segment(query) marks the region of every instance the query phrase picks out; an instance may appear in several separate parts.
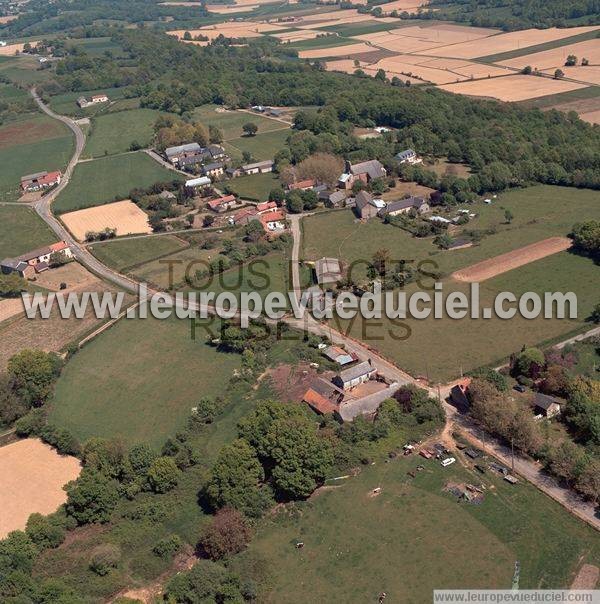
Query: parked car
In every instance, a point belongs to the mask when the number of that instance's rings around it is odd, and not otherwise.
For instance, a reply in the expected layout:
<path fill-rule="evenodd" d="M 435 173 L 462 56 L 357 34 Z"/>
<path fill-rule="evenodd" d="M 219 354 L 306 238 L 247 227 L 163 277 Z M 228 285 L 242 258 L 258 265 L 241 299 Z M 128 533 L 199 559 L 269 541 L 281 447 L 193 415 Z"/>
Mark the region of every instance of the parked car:
<path fill-rule="evenodd" d="M 441 465 L 444 467 L 446 467 L 452 464 L 456 461 L 454 457 L 450 457 L 443 460 L 442 459 Z"/>
<path fill-rule="evenodd" d="M 518 384 L 514 386 L 514 390 L 518 391 L 518 392 L 522 393 L 526 392 L 527 388 L 524 386 L 520 384 Z"/>

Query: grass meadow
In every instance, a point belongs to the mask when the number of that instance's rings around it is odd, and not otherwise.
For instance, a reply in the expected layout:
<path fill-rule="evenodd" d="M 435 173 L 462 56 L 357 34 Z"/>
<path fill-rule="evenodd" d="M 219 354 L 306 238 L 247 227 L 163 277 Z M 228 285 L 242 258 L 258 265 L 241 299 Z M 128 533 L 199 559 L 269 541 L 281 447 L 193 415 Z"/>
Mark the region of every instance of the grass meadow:
<path fill-rule="evenodd" d="M 284 125 L 280 121 L 268 118 L 256 113 L 234 110 L 220 111 L 216 111 L 217 105 L 203 105 L 195 109 L 192 114 L 194 120 L 202 123 L 207 126 L 213 125 L 221 129 L 225 141 L 232 139 L 236 139 L 242 136 L 243 132 L 242 126 L 250 121 L 258 126 L 258 133 L 262 133 L 281 129 Z"/>
<path fill-rule="evenodd" d="M 273 159 L 276 153 L 285 147 L 286 141 L 290 133 L 290 128 L 284 127 L 281 129 L 259 134 L 253 137 L 241 137 L 227 141 L 224 145 L 228 153 L 234 162 L 241 162 L 243 152 L 249 152 L 255 161 Z"/>
<path fill-rule="evenodd" d="M 51 421 L 68 429 L 82 441 L 93 436 L 122 438 L 126 443 L 147 442 L 158 449 L 166 438 L 182 427 L 192 408 L 202 398 L 222 397 L 233 371 L 241 366 L 239 355 L 222 353 L 206 344 L 204 334 L 194 341 L 191 337 L 189 321 L 176 319 L 163 320 L 147 319 L 130 319 L 121 321 L 87 345 L 70 360 L 58 382 L 50 415 Z"/>
<path fill-rule="evenodd" d="M 260 602 L 284 604 L 306 601 L 339 601 L 354 603 L 375 601 L 379 593 L 386 592 L 390 601 L 417 604 L 431 600 L 433 589 L 452 588 L 510 589 L 515 560 L 521 563 L 520 588 L 568 588 L 581 561 L 599 564 L 600 547 L 594 531 L 571 516 L 557 504 L 523 481 L 511 486 L 488 473 L 483 477 L 457 464 L 442 469 L 438 461 L 399 457 L 386 463 L 378 463 L 364 468 L 361 473 L 305 502 L 299 503 L 263 520 L 247 552 L 233 561 L 234 569 L 265 569 L 259 592 Z M 485 499 L 481 505 L 458 504 L 455 496 L 444 491 L 445 484 L 450 482 L 486 484 Z M 406 474 L 420 462 L 426 467 L 412 479 Z M 381 494 L 373 498 L 369 492 L 381 486 Z M 305 544 L 301 550 L 293 546 L 299 540 Z"/>
<path fill-rule="evenodd" d="M 64 170 L 73 152 L 74 146 L 73 138 L 67 127 L 57 121 L 39 114 L 25 114 L 15 121 L 8 122 L 0 127 L 0 201 L 15 201 L 21 196 L 20 183 L 20 177 L 29 174 L 41 171 Z"/>
<path fill-rule="evenodd" d="M 136 109 L 132 110 L 108 113 L 92 118 L 92 126 L 83 155 L 87 157 L 98 157 L 123 153 L 130 150 L 131 145 L 135 142 L 142 147 L 147 147 L 151 145 L 153 134 L 153 125 L 160 112 L 150 109 Z"/>
<path fill-rule="evenodd" d="M 56 241 L 56 237 L 51 230 L 33 210 L 27 207 L 11 206 L 0 206 L 0 259 L 17 256 L 33 249 L 47 245 Z"/>
<path fill-rule="evenodd" d="M 60 214 L 79 209 L 101 205 L 115 200 L 126 199 L 133 188 L 140 187 L 147 187 L 157 182 L 174 180 L 182 177 L 176 173 L 163 167 L 143 152 L 137 152 L 114 157 L 103 158 L 78 164 L 68 185 L 53 204 L 54 213 Z"/>
<path fill-rule="evenodd" d="M 142 237 L 130 239 L 113 240 L 94 245 L 89 248 L 96 257 L 105 264 L 119 271 L 146 263 L 164 255 L 172 254 L 186 247 L 186 243 L 174 236 L 165 235 L 156 237 Z"/>
<path fill-rule="evenodd" d="M 277 188 L 281 188 L 281 183 L 277 175 L 273 173 L 265 173 L 239 177 L 226 182 L 227 189 L 232 191 L 243 199 L 259 201 L 264 201 L 268 199 L 271 190 Z"/>

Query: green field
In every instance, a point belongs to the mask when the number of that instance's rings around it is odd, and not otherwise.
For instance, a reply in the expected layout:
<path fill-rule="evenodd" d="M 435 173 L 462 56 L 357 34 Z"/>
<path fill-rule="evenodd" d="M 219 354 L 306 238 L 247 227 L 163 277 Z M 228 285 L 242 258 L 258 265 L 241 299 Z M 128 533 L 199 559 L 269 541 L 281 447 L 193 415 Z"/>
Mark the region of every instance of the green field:
<path fill-rule="evenodd" d="M 160 112 L 150 109 L 133 109 L 135 110 L 107 113 L 93 118 L 91 129 L 83 155 L 85 157 L 99 157 L 129 151 L 133 142 L 145 148 L 151 145 L 153 134 L 153 125 Z"/>
<path fill-rule="evenodd" d="M 340 486 L 264 520 L 247 552 L 233 561 L 234 569 L 265 569 L 258 600 L 267 603 L 288 604 L 307 601 L 360 603 L 377 601 L 378 593 L 387 592 L 387 601 L 417 604 L 431 601 L 433 589 L 481 588 L 510 589 L 515 561 L 519 560 L 521 567 L 519 588 L 524 589 L 568 588 L 579 565 L 584 562 L 600 564 L 600 547 L 595 531 L 572 517 L 557 504 L 523 481 L 511 486 L 488 473 L 484 477 L 457 464 L 442 469 L 437 461 L 399 457 L 386 464 L 377 462 Z M 442 490 L 449 481 L 487 485 L 485 499 L 480 506 L 457 502 L 457 497 Z M 427 468 L 411 479 L 406 474 L 421 462 Z M 368 495 L 375 487 L 381 487 L 381 494 L 373 498 Z M 301 550 L 293 546 L 299 540 L 305 544 Z"/>
<path fill-rule="evenodd" d="M 297 51 L 304 50 L 325 48 L 329 48 L 359 43 L 362 41 L 353 38 L 340 36 L 329 36 L 331 37 L 315 38 L 306 40 L 298 41 L 289 46 Z"/>
<path fill-rule="evenodd" d="M 86 54 L 93 57 L 100 56 L 109 51 L 114 57 L 122 57 L 127 55 L 120 44 L 113 42 L 111 37 L 101 37 L 99 38 L 88 38 L 74 39 L 70 41 L 72 45 L 84 50 Z"/>
<path fill-rule="evenodd" d="M 70 430 L 82 441 L 92 436 L 121 437 L 128 443 L 147 442 L 158 448 L 166 437 L 181 428 L 191 409 L 200 398 L 222 396 L 233 371 L 240 366 L 240 356 L 218 352 L 205 343 L 205 338 L 190 339 L 190 321 L 175 319 L 163 321 L 149 319 L 145 320 L 122 320 L 89 344 L 70 360 L 57 384 L 49 420 Z"/>
<path fill-rule="evenodd" d="M 151 261 L 161 256 L 174 253 L 187 245 L 176 237 L 167 235 L 155 237 L 142 237 L 130 239 L 114 240 L 94 245 L 89 248 L 96 257 L 105 264 L 119 271 Z"/>
<path fill-rule="evenodd" d="M 68 128 L 59 122 L 45 116 L 34 114 L 29 114 L 16 121 L 9 122 L 0 127 L 0 201 L 14 201 L 21 196 L 19 177 L 40 171 L 64 170 L 73 152 L 73 138 Z"/>
<path fill-rule="evenodd" d="M 33 249 L 54 243 L 57 239 L 51 230 L 33 210 L 27 207 L 11 206 L 0 206 L 0 259 L 17 256 Z"/>
<path fill-rule="evenodd" d="M 480 243 L 470 248 L 446 251 L 440 251 L 432 242 L 432 238 L 420 239 L 401 229 L 384 223 L 376 218 L 366 223 L 357 222 L 352 210 L 342 210 L 315 215 L 303 219 L 303 248 L 302 255 L 305 260 L 313 260 L 325 256 L 337 257 L 349 263 L 356 261 L 370 261 L 374 252 L 381 248 L 387 248 L 396 262 L 402 259 L 417 262 L 423 260 L 434 262 L 438 270 L 445 274 L 480 261 L 555 235 L 567 235 L 575 223 L 585 219 L 600 219 L 600 206 L 597 192 L 589 190 L 548 186 L 537 186 L 524 189 L 518 189 L 502 194 L 490 205 L 482 204 L 462 205 L 478 215 L 463 228 L 481 230 L 493 228 L 498 232 L 484 237 Z M 515 217 L 510 224 L 505 224 L 504 212 L 508 208 Z M 359 266 L 357 276 L 365 272 Z"/>
<path fill-rule="evenodd" d="M 68 185 L 53 204 L 54 211 L 59 214 L 78 209 L 100 205 L 116 200 L 125 199 L 133 188 L 140 187 L 147 187 L 157 182 L 166 182 L 175 179 L 181 179 L 181 175 L 163 167 L 143 152 L 137 152 L 114 157 L 103 158 L 78 164 Z"/>
<path fill-rule="evenodd" d="M 599 268 L 592 260 L 567 252 L 562 252 L 490 279 L 480 284 L 481 307 L 491 307 L 495 294 L 507 291 L 519 296 L 526 292 L 535 292 L 543 296 L 543 292 L 575 292 L 578 299 L 578 319 L 545 319 L 541 317 L 530 320 L 517 316 L 510 320 L 502 320 L 497 318 L 472 320 L 468 318 L 457 320 L 447 318 L 419 320 L 414 319 L 396 320 L 394 325 L 389 319 L 365 321 L 358 318 L 353 323 L 335 321 L 334 325 L 356 338 L 364 341 L 413 375 L 428 376 L 432 382 L 444 382 L 482 365 L 499 365 L 512 353 L 526 346 L 558 341 L 590 327 L 585 321 L 597 301 Z M 469 297 L 469 284 L 447 280 L 443 282 L 443 292 L 463 292 Z M 407 295 L 433 286 L 432 278 L 423 279 L 422 289 L 415 282 L 406 287 Z"/>
<path fill-rule="evenodd" d="M 216 108 L 222 109 L 220 106 L 212 105 L 204 105 L 196 108 L 193 112 L 193 119 L 206 125 L 213 125 L 221 129 L 223 134 L 224 140 L 236 139 L 242 136 L 243 132 L 242 128 L 245 123 L 252 122 L 258 126 L 258 133 L 281 129 L 284 125 L 280 121 L 268 118 L 256 113 L 236 110 L 219 111 L 215 111 Z"/>
<path fill-rule="evenodd" d="M 52 76 L 52 71 L 47 69 L 40 70 L 40 64 L 36 58 L 29 56 L 22 55 L 19 57 L 0 57 L 0 75 L 4 76 L 14 83 L 26 86 L 35 85 L 47 81 Z"/>
<path fill-rule="evenodd" d="M 231 190 L 244 199 L 259 201 L 265 201 L 268 197 L 271 190 L 282 186 L 277 175 L 272 173 L 265 173 L 240 177 L 227 181 L 227 189 Z"/>
<path fill-rule="evenodd" d="M 89 99 L 92 95 L 99 94 L 107 94 L 111 101 L 118 101 L 124 98 L 130 92 L 126 86 L 121 88 L 108 88 L 92 90 L 80 92 L 69 92 L 53 96 L 49 98 L 49 105 L 52 110 L 60 114 L 78 116 L 90 116 L 106 112 L 110 107 L 109 103 L 104 103 L 84 109 L 81 109 L 76 102 L 79 97 L 83 96 Z"/>
<path fill-rule="evenodd" d="M 291 132 L 289 128 L 283 127 L 282 129 L 257 135 L 253 137 L 242 137 L 227 141 L 224 145 L 228 153 L 234 161 L 242 162 L 242 153 L 247 150 L 252 156 L 253 160 L 257 161 L 273 159 L 276 153 L 285 147 L 287 138 Z"/>

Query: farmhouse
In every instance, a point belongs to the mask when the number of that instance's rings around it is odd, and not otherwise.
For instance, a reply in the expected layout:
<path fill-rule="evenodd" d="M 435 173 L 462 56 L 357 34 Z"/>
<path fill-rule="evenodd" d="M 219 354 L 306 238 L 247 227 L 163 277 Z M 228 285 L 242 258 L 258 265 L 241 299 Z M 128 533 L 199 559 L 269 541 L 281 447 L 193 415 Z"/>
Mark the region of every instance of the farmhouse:
<path fill-rule="evenodd" d="M 383 218 L 386 216 L 396 216 L 400 214 L 408 213 L 412 210 L 414 210 L 420 214 L 422 214 L 430 211 L 430 207 L 423 197 L 409 197 L 409 198 L 388 203 L 378 214 Z"/>
<path fill-rule="evenodd" d="M 205 176 L 197 178 L 188 180 L 185 183 L 185 187 L 193 189 L 197 192 L 203 188 L 211 185 L 211 179 Z"/>
<path fill-rule="evenodd" d="M 289 191 L 296 190 L 305 191 L 311 189 L 316 186 L 316 181 L 312 179 L 300 181 L 294 183 L 290 183 L 287 187 Z"/>
<path fill-rule="evenodd" d="M 80 108 L 86 108 L 100 103 L 104 103 L 109 101 L 109 97 L 105 94 L 99 94 L 97 95 L 92 95 L 89 101 L 83 96 L 78 98 L 77 103 Z"/>
<path fill-rule="evenodd" d="M 277 206 L 276 202 L 272 201 L 268 201 L 266 202 L 262 202 L 257 204 L 256 207 L 256 211 L 260 214 L 266 213 L 276 209 L 278 207 Z"/>
<path fill-rule="evenodd" d="M 370 160 L 352 165 L 348 160 L 346 163 L 344 172 L 340 177 L 338 181 L 338 188 L 347 190 L 352 189 L 353 183 L 359 180 L 365 183 L 368 183 L 375 179 L 385 177 L 388 172 L 378 160 Z"/>
<path fill-rule="evenodd" d="M 344 390 L 349 390 L 371 379 L 377 372 L 370 361 L 364 361 L 348 369 L 342 371 L 334 377 L 333 382 Z"/>
<path fill-rule="evenodd" d="M 285 222 L 285 215 L 283 211 L 279 210 L 271 210 L 273 211 L 266 212 L 257 216 L 266 231 L 272 233 L 284 231 L 286 227 Z"/>
<path fill-rule="evenodd" d="M 242 172 L 247 175 L 255 174 L 259 174 L 272 172 L 274 163 L 273 160 L 266 160 L 264 161 L 248 164 L 242 166 Z"/>
<path fill-rule="evenodd" d="M 345 393 L 332 383 L 325 380 L 319 377 L 313 381 L 303 397 L 303 401 L 306 403 L 318 413 L 322 414 L 331 413 L 336 413 L 344 399 Z"/>
<path fill-rule="evenodd" d="M 326 206 L 331 207 L 342 207 L 343 203 L 346 198 L 346 192 L 341 190 L 339 191 L 334 191 L 324 190 L 319 193 L 319 199 L 323 201 Z"/>
<path fill-rule="evenodd" d="M 416 152 L 412 149 L 407 149 L 396 154 L 395 158 L 401 165 L 406 163 L 410 164 L 414 164 L 421 163 L 422 159 L 417 156 Z"/>
<path fill-rule="evenodd" d="M 223 162 L 214 162 L 206 164 L 202 167 L 202 173 L 204 176 L 208 176 L 212 178 L 217 178 L 221 177 L 224 173 L 225 168 Z"/>
<path fill-rule="evenodd" d="M 165 149 L 164 153 L 169 162 L 175 165 L 180 164 L 182 159 L 200 154 L 202 149 L 198 143 L 191 143 L 170 147 Z"/>
<path fill-rule="evenodd" d="M 232 207 L 236 205 L 237 201 L 234 195 L 229 195 L 222 197 L 218 198 L 208 201 L 208 207 L 213 211 L 219 213 L 225 212 Z"/>
<path fill-rule="evenodd" d="M 337 258 L 331 258 L 323 257 L 315 262 L 315 271 L 318 285 L 334 284 L 341 280 L 342 274 L 340 263 Z"/>
<path fill-rule="evenodd" d="M 379 199 L 374 199 L 370 193 L 366 191 L 360 191 L 356 196 L 356 203 L 355 207 L 358 217 L 363 220 L 367 220 L 378 215 L 378 213 L 386 207 L 386 203 Z"/>
<path fill-rule="evenodd" d="M 5 259 L 0 262 L 0 268 L 3 274 L 7 274 L 15 272 L 20 276 L 29 279 L 33 278 L 36 274 L 44 271 L 50 268 L 51 255 L 58 253 L 62 254 L 69 259 L 74 257 L 70 247 L 64 240 L 29 252 L 18 257 Z"/>
<path fill-rule="evenodd" d="M 44 171 L 38 173 L 27 175 L 20 178 L 20 185 L 23 192 L 33 192 L 42 190 L 56 185 L 60 183 L 62 178 L 62 173 L 59 171 L 48 172 Z"/>
<path fill-rule="evenodd" d="M 536 392 L 534 399 L 534 411 L 536 415 L 540 415 L 547 418 L 551 418 L 560 414 L 561 408 L 558 400 L 553 397 L 546 395 L 542 393 Z"/>
<path fill-rule="evenodd" d="M 236 225 L 247 225 L 250 221 L 258 218 L 258 213 L 255 208 L 245 208 L 233 215 L 233 223 Z"/>
<path fill-rule="evenodd" d="M 450 391 L 450 402 L 460 410 L 465 410 L 469 408 L 470 404 L 468 397 L 468 388 L 471 383 L 471 378 L 463 378 L 452 387 Z"/>
<path fill-rule="evenodd" d="M 337 346 L 332 345 L 324 349 L 322 352 L 323 355 L 330 360 L 342 366 L 355 362 L 359 358 L 354 354 L 348 352 Z"/>

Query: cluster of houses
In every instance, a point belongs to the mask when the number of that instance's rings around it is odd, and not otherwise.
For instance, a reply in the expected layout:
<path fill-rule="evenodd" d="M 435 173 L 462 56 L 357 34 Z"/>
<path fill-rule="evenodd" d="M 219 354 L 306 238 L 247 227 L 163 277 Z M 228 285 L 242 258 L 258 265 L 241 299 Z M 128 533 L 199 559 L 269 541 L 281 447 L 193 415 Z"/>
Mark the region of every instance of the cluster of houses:
<path fill-rule="evenodd" d="M 330 380 L 320 377 L 315 377 L 301 399 L 319 414 L 333 414 L 343 420 L 351 419 L 357 414 L 355 410 L 346 409 L 359 401 L 352 393 L 354 389 L 363 384 L 378 377 L 377 370 L 370 360 L 362 361 L 353 353 L 348 352 L 338 346 L 332 345 L 322 349 L 323 356 L 340 366 L 339 372 Z M 376 396 L 375 407 L 390 395 L 385 387 L 380 393 L 370 396 Z"/>
<path fill-rule="evenodd" d="M 98 94 L 96 95 L 92 95 L 89 100 L 82 96 L 77 99 L 77 104 L 80 108 L 84 109 L 88 107 L 103 103 L 109 102 L 109 97 L 105 94 Z"/>
<path fill-rule="evenodd" d="M 49 269 L 51 262 L 51 257 L 55 254 L 63 254 L 66 260 L 73 258 L 73 253 L 68 243 L 64 241 L 59 242 L 34 250 L 14 258 L 6 258 L 0 262 L 0 269 L 3 274 L 15 273 L 24 278 L 31 279 L 36 275 Z"/>
<path fill-rule="evenodd" d="M 193 172 L 199 172 L 202 176 L 215 179 L 223 176 L 226 167 L 226 163 L 229 159 L 224 148 L 220 145 L 212 144 L 202 148 L 198 143 L 189 143 L 167 148 L 164 152 L 165 157 L 171 164 L 177 168 Z"/>
<path fill-rule="evenodd" d="M 42 191 L 42 190 L 47 189 L 59 184 L 62 178 L 62 173 L 59 171 L 53 171 L 51 172 L 43 171 L 21 177 L 20 182 L 21 190 L 25 193 Z"/>

